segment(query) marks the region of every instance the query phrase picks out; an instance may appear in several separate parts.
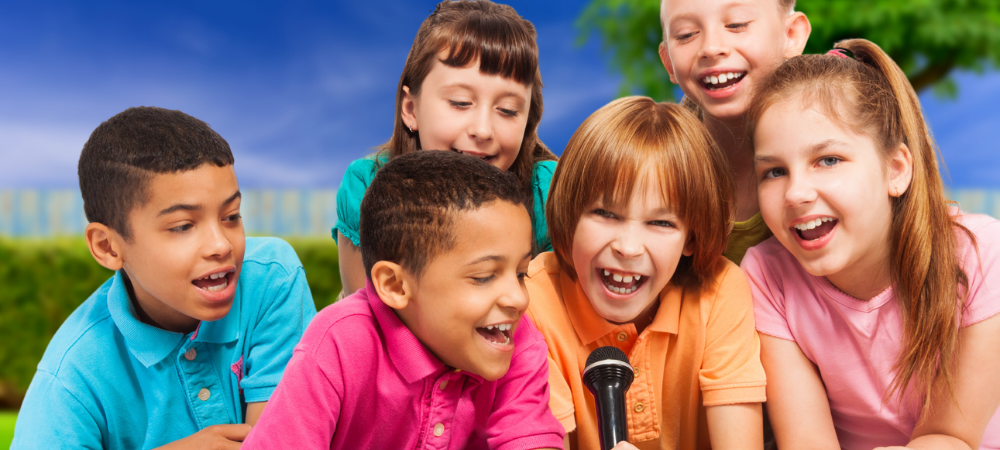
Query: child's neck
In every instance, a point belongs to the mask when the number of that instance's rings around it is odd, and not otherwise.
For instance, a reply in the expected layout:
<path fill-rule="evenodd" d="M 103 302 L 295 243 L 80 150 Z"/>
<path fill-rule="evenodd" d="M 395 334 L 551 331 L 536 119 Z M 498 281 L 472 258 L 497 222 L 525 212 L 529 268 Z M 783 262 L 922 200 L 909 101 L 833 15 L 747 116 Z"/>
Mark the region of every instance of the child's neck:
<path fill-rule="evenodd" d="M 826 275 L 827 280 L 840 291 L 854 298 L 865 302 L 869 301 L 889 288 L 892 284 L 888 248 L 887 244 L 885 250 L 873 250 L 869 252 L 866 258 L 835 274 Z"/>
<path fill-rule="evenodd" d="M 746 137 L 745 130 L 741 120 L 727 122 L 705 115 L 704 124 L 729 162 L 734 177 L 736 201 L 735 207 L 736 221 L 741 222 L 749 219 L 759 212 L 759 208 L 756 187 L 756 180 L 753 165 L 753 151 Z"/>

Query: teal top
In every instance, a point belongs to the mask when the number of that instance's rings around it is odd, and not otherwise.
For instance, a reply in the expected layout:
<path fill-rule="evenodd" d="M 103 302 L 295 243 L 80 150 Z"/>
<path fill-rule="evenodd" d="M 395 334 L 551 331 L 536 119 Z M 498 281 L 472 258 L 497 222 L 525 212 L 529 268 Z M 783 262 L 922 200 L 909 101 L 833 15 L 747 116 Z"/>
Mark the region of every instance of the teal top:
<path fill-rule="evenodd" d="M 231 309 L 224 318 L 211 322 L 201 322 L 194 332 L 183 334 L 156 328 L 137 319 L 120 271 L 101 286 L 66 319 L 50 342 L 32 380 L 17 419 L 12 449 L 150 449 L 181 439 L 211 425 L 243 423 L 247 403 L 267 401 L 278 384 L 295 347 L 316 311 L 301 263 L 290 245 L 276 238 L 247 238 L 245 254 Z"/>
<path fill-rule="evenodd" d="M 353 161 L 348 167 L 337 192 L 337 226 L 331 231 L 335 240 L 338 231 L 352 241 L 355 246 L 360 246 L 360 205 L 365 192 L 375 176 L 377 169 L 387 161 L 387 157 L 378 157 L 378 163 L 374 155 Z M 533 167 L 532 182 L 533 206 L 533 228 L 536 242 L 539 252 L 551 251 L 551 240 L 548 234 L 545 213 L 545 204 L 548 198 L 552 178 L 557 161 L 537 161 Z"/>

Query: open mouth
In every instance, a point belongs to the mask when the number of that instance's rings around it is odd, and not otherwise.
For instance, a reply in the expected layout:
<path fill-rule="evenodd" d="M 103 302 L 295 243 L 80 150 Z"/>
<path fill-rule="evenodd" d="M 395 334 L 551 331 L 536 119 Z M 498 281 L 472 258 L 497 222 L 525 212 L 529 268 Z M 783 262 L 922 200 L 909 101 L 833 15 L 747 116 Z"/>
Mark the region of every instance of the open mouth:
<path fill-rule="evenodd" d="M 477 327 L 476 330 L 484 339 L 493 344 L 504 346 L 511 344 L 512 329 L 513 325 L 509 323 L 501 324 L 489 325 L 485 327 Z"/>
<path fill-rule="evenodd" d="M 490 162 L 495 159 L 498 155 L 485 155 L 477 153 L 468 152 L 452 148 L 451 150 L 454 152 L 482 159 L 485 161 Z"/>
<path fill-rule="evenodd" d="M 599 275 L 606 288 L 611 292 L 622 295 L 627 295 L 636 291 L 648 278 L 640 274 L 624 273 L 620 273 L 607 269 L 598 269 Z"/>
<path fill-rule="evenodd" d="M 808 222 L 797 224 L 792 227 L 801 239 L 808 241 L 814 241 L 822 238 L 830 233 L 838 223 L 837 219 L 830 217 L 821 217 Z"/>
<path fill-rule="evenodd" d="M 218 292 L 227 288 L 232 281 L 231 278 L 235 270 L 226 270 L 210 274 L 202 278 L 191 281 L 197 288 L 210 292 Z"/>
<path fill-rule="evenodd" d="M 748 72 L 728 72 L 707 76 L 701 80 L 703 87 L 710 91 L 721 90 L 732 86 L 740 82 Z"/>

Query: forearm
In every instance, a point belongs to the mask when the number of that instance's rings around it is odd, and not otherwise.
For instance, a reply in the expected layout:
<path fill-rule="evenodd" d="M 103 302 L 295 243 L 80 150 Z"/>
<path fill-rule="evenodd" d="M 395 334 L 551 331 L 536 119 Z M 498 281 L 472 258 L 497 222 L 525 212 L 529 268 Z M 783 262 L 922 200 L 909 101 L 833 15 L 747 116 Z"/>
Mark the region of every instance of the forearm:
<path fill-rule="evenodd" d="M 931 434 L 918 437 L 910 441 L 905 448 L 916 450 L 971 450 L 971 446 L 967 443 L 960 439 L 955 437 L 941 434 Z"/>
<path fill-rule="evenodd" d="M 706 412 L 712 449 L 752 449 L 763 450 L 763 430 L 761 404 L 756 403 L 713 406 L 706 408 Z"/>

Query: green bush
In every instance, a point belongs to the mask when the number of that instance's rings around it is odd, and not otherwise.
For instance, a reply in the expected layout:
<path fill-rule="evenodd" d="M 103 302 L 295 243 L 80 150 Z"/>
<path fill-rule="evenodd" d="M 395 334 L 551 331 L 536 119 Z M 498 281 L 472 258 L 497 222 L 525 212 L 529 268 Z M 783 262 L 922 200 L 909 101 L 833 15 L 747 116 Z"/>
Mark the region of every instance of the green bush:
<path fill-rule="evenodd" d="M 112 272 L 100 266 L 91 256 L 83 238 L 27 239 L 0 239 L 0 334 L 4 340 L 4 345 L 0 346 L 0 408 L 17 408 L 20 403 L 48 343 L 62 322 L 107 279 L 112 276 Z M 297 252 L 303 264 L 314 300 L 318 309 L 333 303 L 341 290 L 337 250 L 334 240 L 327 238 L 297 238 L 288 240 Z"/>

